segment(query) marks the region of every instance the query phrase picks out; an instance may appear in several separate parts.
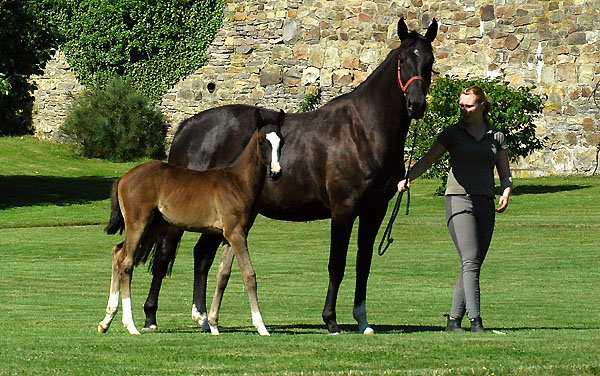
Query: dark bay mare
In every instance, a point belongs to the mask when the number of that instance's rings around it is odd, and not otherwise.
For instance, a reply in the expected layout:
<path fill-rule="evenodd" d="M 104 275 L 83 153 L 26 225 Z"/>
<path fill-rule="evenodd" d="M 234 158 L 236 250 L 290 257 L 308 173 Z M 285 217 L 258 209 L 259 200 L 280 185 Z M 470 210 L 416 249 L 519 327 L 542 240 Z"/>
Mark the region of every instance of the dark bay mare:
<path fill-rule="evenodd" d="M 366 291 L 376 235 L 385 216 L 388 202 L 395 195 L 397 182 L 405 175 L 404 146 L 411 119 L 423 118 L 434 58 L 431 44 L 437 34 L 437 21 L 433 20 L 425 35 L 408 31 L 404 19 L 400 19 L 397 30 L 402 46 L 391 51 L 383 63 L 360 85 L 351 93 L 340 96 L 317 110 L 301 114 L 288 114 L 281 129 L 285 142 L 280 163 L 286 171 L 276 184 L 267 181 L 258 201 L 258 212 L 269 218 L 292 221 L 304 221 L 331 218 L 331 238 L 329 262 L 329 285 L 322 317 L 330 333 L 340 333 L 336 318 L 336 301 L 345 270 L 349 241 L 354 222 L 359 217 L 356 281 L 353 313 L 361 333 L 372 334 L 366 315 Z M 229 163 L 245 146 L 254 130 L 247 120 L 257 107 L 242 105 L 229 105 L 204 111 L 182 122 L 177 131 L 170 150 L 169 163 L 199 170 Z M 206 293 L 207 275 L 222 237 L 203 234 L 194 249 L 194 289 L 192 318 L 206 329 Z M 177 245 L 184 232 L 172 227 L 166 236 L 159 239 L 152 269 L 154 277 L 145 306 L 146 320 L 144 330 L 155 330 L 158 296 L 162 280 L 174 260 Z M 278 112 L 260 109 L 261 116 L 268 122 L 274 122 Z"/>

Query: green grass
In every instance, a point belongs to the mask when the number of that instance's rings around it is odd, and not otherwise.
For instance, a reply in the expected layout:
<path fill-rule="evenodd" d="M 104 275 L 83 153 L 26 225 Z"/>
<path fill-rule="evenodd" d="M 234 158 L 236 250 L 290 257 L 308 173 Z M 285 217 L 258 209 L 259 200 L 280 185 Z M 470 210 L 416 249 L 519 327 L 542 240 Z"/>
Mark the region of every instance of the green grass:
<path fill-rule="evenodd" d="M 368 292 L 369 320 L 378 334 L 374 336 L 358 336 L 352 314 L 356 238 L 353 234 L 344 281 L 338 299 L 338 320 L 345 334 L 330 337 L 320 317 L 328 281 L 327 272 L 329 221 L 294 223 L 274 221 L 259 217 L 248 241 L 258 278 L 260 306 L 271 337 L 260 337 L 252 328 L 247 295 L 236 267 L 224 298 L 220 319 L 221 337 L 204 333 L 190 320 L 192 288 L 192 248 L 198 236 L 185 234 L 171 278 L 164 280 L 158 315 L 159 332 L 133 337 L 120 325 L 120 312 L 108 333 L 99 335 L 95 328 L 104 315 L 109 289 L 111 247 L 122 238 L 101 232 L 108 217 L 110 182 L 133 166 L 78 158 L 64 147 L 27 138 L 0 138 L 0 342 L 0 374 L 288 374 L 308 374 L 509 375 L 600 375 L 600 263 L 598 251 L 600 223 L 600 179 L 596 177 L 556 177 L 518 180 L 508 211 L 497 216 L 496 232 L 482 272 L 482 314 L 487 332 L 481 335 L 442 332 L 458 267 L 458 258 L 445 228 L 443 198 L 433 196 L 437 181 L 418 180 L 413 183 L 410 216 L 399 215 L 393 230 L 395 241 L 384 257 L 374 257 Z M 133 282 L 134 317 L 139 328 L 143 325 L 143 305 L 151 278 L 143 266 L 135 270 Z M 209 278 L 209 296 L 214 291 L 214 269 Z"/>

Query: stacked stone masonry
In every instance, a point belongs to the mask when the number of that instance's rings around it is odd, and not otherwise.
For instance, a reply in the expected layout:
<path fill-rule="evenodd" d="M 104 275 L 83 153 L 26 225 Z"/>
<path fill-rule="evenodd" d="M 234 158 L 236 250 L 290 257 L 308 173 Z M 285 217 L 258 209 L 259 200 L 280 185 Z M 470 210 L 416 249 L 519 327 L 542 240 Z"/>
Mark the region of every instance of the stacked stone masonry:
<path fill-rule="evenodd" d="M 556 174 L 590 174 L 595 170 L 600 142 L 600 92 L 593 92 L 600 81 L 600 11 L 596 0 L 495 0 L 437 1 L 282 0 L 242 1 L 226 0 L 224 25 L 207 51 L 211 59 L 209 63 L 172 87 L 159 104 L 171 126 L 170 136 L 181 121 L 203 110 L 228 103 L 244 103 L 295 112 L 305 95 L 321 87 L 324 102 L 354 89 L 383 61 L 390 49 L 398 47 L 397 20 L 404 16 L 410 29 L 423 32 L 434 17 L 441 24 L 433 47 L 436 58 L 434 69 L 442 75 L 465 77 L 493 77 L 504 73 L 513 87 L 535 86 L 534 92 L 547 96 L 544 113 L 535 120 L 539 136 L 548 138 L 547 147 L 512 165 L 516 176 L 538 176 Z M 59 50 L 47 67 L 44 75 L 34 79 L 38 86 L 34 108 L 34 126 L 39 137 L 55 139 L 70 99 L 68 94 L 82 89 Z"/>

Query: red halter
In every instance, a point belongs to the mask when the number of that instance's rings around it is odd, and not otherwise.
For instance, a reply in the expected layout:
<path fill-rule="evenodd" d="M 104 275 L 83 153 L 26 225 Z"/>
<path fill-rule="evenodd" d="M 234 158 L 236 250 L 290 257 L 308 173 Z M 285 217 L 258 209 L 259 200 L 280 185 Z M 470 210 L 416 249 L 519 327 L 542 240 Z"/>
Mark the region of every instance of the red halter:
<path fill-rule="evenodd" d="M 410 84 L 412 83 L 416 80 L 420 80 L 424 82 L 426 82 L 425 81 L 422 76 L 414 76 L 409 79 L 406 83 L 407 84 L 403 85 L 401 75 L 401 65 L 400 58 L 398 58 L 398 84 L 405 96 L 406 96 L 406 91 Z"/>

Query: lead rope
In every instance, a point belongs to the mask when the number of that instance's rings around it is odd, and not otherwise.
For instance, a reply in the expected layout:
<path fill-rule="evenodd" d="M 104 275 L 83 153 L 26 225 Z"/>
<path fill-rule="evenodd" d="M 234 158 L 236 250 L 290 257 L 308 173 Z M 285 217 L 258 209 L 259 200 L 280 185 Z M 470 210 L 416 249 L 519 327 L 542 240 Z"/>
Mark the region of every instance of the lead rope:
<path fill-rule="evenodd" d="M 403 196 L 403 192 L 399 192 L 389 221 L 387 225 L 382 238 L 380 244 L 378 248 L 378 255 L 383 256 L 387 250 L 394 240 L 391 236 L 391 231 L 395 220 L 399 211 L 400 204 Z M 418 132 L 416 126 L 413 132 L 413 138 L 411 150 L 409 155 L 409 159 L 408 168 L 405 176 L 407 178 L 411 167 L 414 150 L 416 144 L 416 140 Z M 409 215 L 410 195 L 410 189 L 407 189 L 407 199 L 406 210 L 405 215 Z M 386 239 L 388 241 L 382 251 L 383 244 Z"/>

